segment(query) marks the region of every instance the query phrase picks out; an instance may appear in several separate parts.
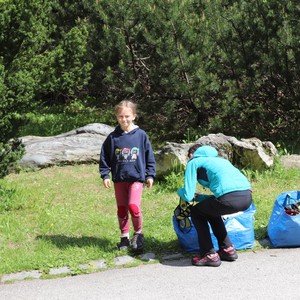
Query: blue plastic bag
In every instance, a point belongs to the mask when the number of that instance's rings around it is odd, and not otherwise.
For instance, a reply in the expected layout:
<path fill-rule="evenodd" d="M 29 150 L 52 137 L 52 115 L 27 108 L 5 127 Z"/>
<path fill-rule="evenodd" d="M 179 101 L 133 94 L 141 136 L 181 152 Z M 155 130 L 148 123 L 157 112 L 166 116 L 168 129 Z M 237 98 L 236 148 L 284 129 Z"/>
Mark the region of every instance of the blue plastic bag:
<path fill-rule="evenodd" d="M 174 214 L 172 220 L 173 222 L 173 226 L 176 234 L 178 238 L 180 244 L 186 252 L 195 253 L 199 252 L 199 246 L 197 232 L 192 222 L 191 217 L 188 217 L 190 221 L 190 227 L 182 228 L 180 226 L 178 220 L 177 220 L 175 215 Z"/>
<path fill-rule="evenodd" d="M 275 247 L 300 247 L 300 214 L 294 215 L 290 215 L 285 212 L 285 207 L 290 204 L 287 202 L 296 203 L 300 200 L 300 191 L 288 191 L 280 194 L 277 198 L 274 204 L 273 210 L 268 224 L 268 233 L 271 244 Z"/>
<path fill-rule="evenodd" d="M 250 207 L 246 211 L 222 217 L 229 236 L 236 250 L 240 250 L 249 248 L 253 248 L 255 243 L 254 228 L 254 215 L 256 211 L 256 206 L 252 203 Z M 179 227 L 178 222 L 175 216 L 173 216 L 173 226 L 176 234 L 181 245 L 185 251 L 192 253 L 198 253 L 200 249 L 199 247 L 198 238 L 197 232 L 190 218 L 191 226 L 183 229 Z M 215 250 L 218 250 L 218 245 L 217 240 L 210 227 L 210 230 L 212 240 Z"/>

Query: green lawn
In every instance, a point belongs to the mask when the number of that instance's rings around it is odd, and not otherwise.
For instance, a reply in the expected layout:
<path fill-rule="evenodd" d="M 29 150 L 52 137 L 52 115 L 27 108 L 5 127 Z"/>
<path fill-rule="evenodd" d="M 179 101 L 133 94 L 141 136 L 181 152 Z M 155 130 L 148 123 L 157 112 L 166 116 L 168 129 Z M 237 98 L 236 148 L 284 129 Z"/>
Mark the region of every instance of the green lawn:
<path fill-rule="evenodd" d="M 23 172 L 19 174 L 11 174 L 0 181 L 0 275 L 20 271 L 37 269 L 45 272 L 54 267 L 69 266 L 75 273 L 80 272 L 77 265 L 87 263 L 91 260 L 105 259 L 109 265 L 116 256 L 120 255 L 116 248 L 116 244 L 119 240 L 119 233 L 113 188 L 108 190 L 103 187 L 98 172 L 98 165 L 76 165 L 74 166 L 54 167 L 34 172 Z M 173 174 L 163 182 L 156 182 L 152 190 L 144 189 L 142 206 L 144 219 L 144 232 L 146 240 L 146 251 L 160 255 L 182 251 L 172 225 L 172 219 L 173 211 L 178 203 L 176 188 L 182 184 L 183 175 L 177 176 Z M 244 172 L 252 180 L 253 192 L 253 197 L 257 210 L 255 217 L 255 234 L 257 240 L 266 237 L 266 227 L 277 195 L 284 191 L 300 189 L 300 170 L 295 169 L 285 170 L 279 165 L 274 170 L 261 173 Z M 259 249 L 260 244 L 256 243 Z"/>

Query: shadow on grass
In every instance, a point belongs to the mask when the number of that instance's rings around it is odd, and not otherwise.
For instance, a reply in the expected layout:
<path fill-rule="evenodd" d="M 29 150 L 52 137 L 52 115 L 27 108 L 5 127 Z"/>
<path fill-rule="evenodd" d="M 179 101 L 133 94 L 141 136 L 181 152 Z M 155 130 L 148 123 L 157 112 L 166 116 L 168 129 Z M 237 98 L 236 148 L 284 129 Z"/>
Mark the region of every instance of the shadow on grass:
<path fill-rule="evenodd" d="M 260 240 L 266 238 L 268 235 L 267 229 L 267 225 L 263 226 L 260 226 L 262 227 L 256 228 L 254 229 L 255 239 Z"/>
<path fill-rule="evenodd" d="M 111 251 L 113 247 L 111 243 L 112 242 L 107 239 L 103 238 L 99 238 L 87 236 L 79 237 L 75 237 L 63 235 L 40 235 L 35 238 L 38 240 L 49 241 L 56 246 L 61 249 L 65 249 L 71 247 L 87 247 L 89 246 L 98 247 L 104 250 Z"/>
<path fill-rule="evenodd" d="M 182 248 L 181 248 L 178 240 L 176 239 L 169 241 L 167 241 L 159 240 L 155 238 L 150 236 L 148 238 L 146 235 L 145 240 L 145 247 L 144 252 L 152 252 L 158 255 L 161 255 L 172 254 L 176 252 L 180 252 Z"/>
<path fill-rule="evenodd" d="M 71 247 L 87 247 L 91 246 L 94 247 L 98 247 L 106 252 L 111 252 L 117 250 L 116 246 L 118 241 L 113 241 L 110 239 L 87 236 L 78 237 L 62 235 L 40 235 L 35 238 L 38 240 L 51 242 L 52 244 L 61 249 L 65 249 Z M 171 254 L 176 253 L 182 251 L 180 246 L 178 240 L 175 240 L 166 242 L 150 237 L 145 237 L 145 246 L 144 253 L 148 252 L 152 252 L 159 256 L 167 254 Z"/>

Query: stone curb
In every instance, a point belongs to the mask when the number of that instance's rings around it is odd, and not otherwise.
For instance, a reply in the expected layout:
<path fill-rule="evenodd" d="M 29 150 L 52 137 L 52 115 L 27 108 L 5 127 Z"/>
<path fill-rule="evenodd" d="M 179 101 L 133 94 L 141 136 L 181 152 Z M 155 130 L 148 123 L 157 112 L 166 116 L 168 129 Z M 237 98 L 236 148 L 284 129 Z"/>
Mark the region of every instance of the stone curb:
<path fill-rule="evenodd" d="M 54 268 L 50 269 L 48 273 L 46 273 L 36 270 L 29 271 L 25 271 L 4 275 L 0 279 L 0 283 L 5 283 L 24 280 L 29 279 L 40 279 L 44 275 L 49 275 L 54 277 L 61 275 L 71 275 L 72 271 L 68 266 L 62 266 L 64 267 Z M 81 264 L 78 266 L 80 270 L 93 272 L 94 271 L 107 269 L 107 265 L 105 260 L 93 260 L 86 264 Z M 120 266 L 124 266 L 130 263 L 137 261 L 134 257 L 127 255 L 119 256 L 114 259 L 114 264 L 116 267 Z M 150 252 L 142 255 L 139 259 L 144 262 L 152 262 L 156 260 L 155 254 Z M 166 255 L 161 258 L 164 260 L 169 260 L 178 259 L 184 257 L 182 253 L 174 253 L 176 254 Z"/>

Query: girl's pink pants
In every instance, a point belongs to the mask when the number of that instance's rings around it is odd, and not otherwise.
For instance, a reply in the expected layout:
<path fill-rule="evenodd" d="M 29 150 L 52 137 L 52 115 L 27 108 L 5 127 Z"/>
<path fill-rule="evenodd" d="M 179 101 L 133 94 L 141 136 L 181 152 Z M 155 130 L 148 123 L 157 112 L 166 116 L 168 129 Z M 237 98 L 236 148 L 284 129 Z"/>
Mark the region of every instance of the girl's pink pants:
<path fill-rule="evenodd" d="M 133 227 L 135 232 L 142 232 L 142 214 L 140 206 L 141 202 L 143 187 L 143 183 L 139 182 L 118 182 L 114 183 L 114 187 L 117 207 L 117 212 L 120 230 L 122 235 L 129 233 L 130 229 L 129 214 L 130 212 Z"/>

